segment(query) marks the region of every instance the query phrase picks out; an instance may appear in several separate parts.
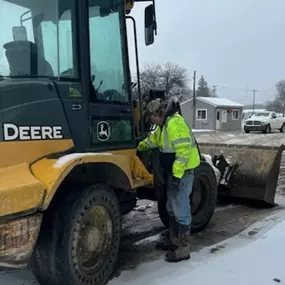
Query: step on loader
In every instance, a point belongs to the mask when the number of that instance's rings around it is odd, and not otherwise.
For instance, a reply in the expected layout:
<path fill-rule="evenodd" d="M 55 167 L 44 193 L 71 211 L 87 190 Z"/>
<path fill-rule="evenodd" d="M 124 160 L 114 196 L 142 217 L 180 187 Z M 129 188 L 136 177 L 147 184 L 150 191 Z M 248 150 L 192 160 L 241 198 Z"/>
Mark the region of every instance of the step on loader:
<path fill-rule="evenodd" d="M 137 198 L 149 194 L 149 198 L 157 200 L 159 216 L 166 227 L 168 222 L 165 206 L 167 197 L 163 173 L 160 169 L 157 150 L 140 156 L 136 150 L 138 142 L 153 128 L 144 120 L 143 107 L 151 99 L 165 96 L 165 92 L 151 90 L 143 97 L 140 91 L 139 66 L 135 19 L 132 15 L 133 7 L 147 1 L 120 0 L 0 0 L 0 68 L 0 266 L 22 268 L 29 264 L 39 284 L 68 285 L 105 284 L 113 274 L 118 264 L 122 222 L 122 216 L 136 207 Z M 217 201 L 218 188 L 222 185 L 229 195 L 263 199 L 272 204 L 279 170 L 281 150 L 262 150 L 262 154 L 253 151 L 251 156 L 241 150 L 234 156 L 235 148 L 222 149 L 235 157 L 233 162 L 222 161 L 220 154 L 221 147 L 201 145 L 201 164 L 195 171 L 194 191 L 192 195 L 193 233 L 203 230 L 211 220 Z M 157 29 L 155 1 L 148 2 L 144 11 L 145 45 L 153 44 Z M 130 81 L 130 74 L 126 22 L 130 22 L 133 26 L 137 80 L 136 84 Z M 139 92 L 132 92 L 135 85 Z M 140 94 L 136 99 L 134 93 Z"/>

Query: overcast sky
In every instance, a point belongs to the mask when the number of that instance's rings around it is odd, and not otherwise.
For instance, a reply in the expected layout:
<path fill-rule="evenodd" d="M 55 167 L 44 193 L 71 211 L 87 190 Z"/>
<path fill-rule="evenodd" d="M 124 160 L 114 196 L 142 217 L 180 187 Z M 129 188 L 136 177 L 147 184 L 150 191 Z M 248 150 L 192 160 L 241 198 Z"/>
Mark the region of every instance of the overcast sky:
<path fill-rule="evenodd" d="M 137 20 L 139 40 L 140 62 L 142 66 L 147 63 L 164 63 L 168 60 L 186 67 L 191 77 L 195 68 L 199 77 L 202 73 L 210 85 L 217 85 L 217 92 L 220 97 L 226 97 L 241 103 L 252 103 L 252 89 L 261 90 L 256 95 L 256 103 L 261 103 L 267 100 L 271 100 L 275 95 L 275 82 L 285 77 L 285 0 L 279 0 L 186 0 L 156 0 L 158 28 L 158 34 L 153 45 L 149 47 L 144 46 L 144 35 L 143 22 L 144 14 L 143 5 L 137 4 L 132 13 Z M 134 71 L 134 56 L 131 51 L 130 55 L 132 62 L 132 71 Z M 248 85 L 249 92 L 245 92 Z M 132 37 L 128 37 L 131 42 Z"/>

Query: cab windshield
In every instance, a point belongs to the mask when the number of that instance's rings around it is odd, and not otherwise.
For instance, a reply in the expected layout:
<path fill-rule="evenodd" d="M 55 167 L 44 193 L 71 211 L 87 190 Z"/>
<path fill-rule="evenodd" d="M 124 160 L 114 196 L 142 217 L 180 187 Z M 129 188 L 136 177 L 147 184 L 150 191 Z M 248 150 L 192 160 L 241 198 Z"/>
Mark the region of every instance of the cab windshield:
<path fill-rule="evenodd" d="M 6 77 L 52 77 L 74 79 L 79 79 L 76 39 L 75 28 L 75 0 L 0 0 L 0 75 L 2 79 Z M 111 90 L 113 100 L 129 101 L 124 85 L 127 80 L 127 75 L 123 51 L 123 41 L 121 25 L 124 14 L 123 0 L 89 0 L 90 58 L 91 78 L 96 94 Z M 108 100 L 110 96 L 105 95 L 102 100 Z M 115 99 L 113 94 L 117 94 L 119 99 Z"/>
<path fill-rule="evenodd" d="M 0 76 L 23 77 L 58 76 L 64 71 L 74 68 L 73 47 L 71 33 L 71 7 L 60 12 L 57 1 L 29 0 L 0 0 L 0 23 L 1 27 L 0 42 Z M 77 72 L 73 69 L 71 77 L 77 77 Z M 47 31 L 47 24 L 53 21 L 53 26 L 49 26 Z"/>

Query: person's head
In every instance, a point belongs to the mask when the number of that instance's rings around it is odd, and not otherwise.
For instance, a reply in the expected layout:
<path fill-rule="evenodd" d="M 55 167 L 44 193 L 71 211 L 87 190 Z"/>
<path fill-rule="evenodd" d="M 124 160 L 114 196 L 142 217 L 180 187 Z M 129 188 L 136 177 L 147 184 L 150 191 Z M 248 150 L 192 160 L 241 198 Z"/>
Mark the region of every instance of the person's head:
<path fill-rule="evenodd" d="M 147 118 L 150 119 L 153 124 L 160 126 L 162 126 L 165 118 L 165 111 L 166 107 L 165 103 L 161 98 L 160 100 L 159 98 L 152 101 L 147 105 L 146 110 Z"/>

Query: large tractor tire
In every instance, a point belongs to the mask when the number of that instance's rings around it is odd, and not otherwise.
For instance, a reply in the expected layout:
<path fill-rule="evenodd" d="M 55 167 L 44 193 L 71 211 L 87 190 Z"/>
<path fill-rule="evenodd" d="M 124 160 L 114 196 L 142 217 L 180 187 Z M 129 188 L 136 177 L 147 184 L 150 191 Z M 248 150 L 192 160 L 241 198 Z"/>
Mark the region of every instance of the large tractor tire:
<path fill-rule="evenodd" d="M 44 217 L 43 223 L 37 244 L 31 260 L 31 265 L 34 275 L 41 285 L 60 285 L 64 284 L 69 285 L 84 285 L 82 284 L 102 285 L 106 283 L 114 271 L 118 260 L 121 229 L 121 216 L 119 204 L 115 193 L 110 189 L 101 185 L 93 185 L 83 189 L 78 189 L 72 192 L 59 202 L 58 199 L 50 208 Z"/>
<path fill-rule="evenodd" d="M 207 226 L 211 219 L 213 215 L 217 201 L 217 192 L 218 190 L 216 177 L 211 165 L 204 161 L 201 161 L 200 165 L 195 171 L 195 176 L 193 188 L 193 191 L 190 198 L 191 204 L 192 220 L 191 229 L 192 233 L 196 233 L 201 231 Z M 167 195 L 165 185 L 160 184 L 156 187 L 161 187 L 158 190 L 159 194 L 158 205 L 158 209 L 159 215 L 164 226 L 168 228 L 169 224 L 169 219 L 168 214 L 166 208 Z"/>

